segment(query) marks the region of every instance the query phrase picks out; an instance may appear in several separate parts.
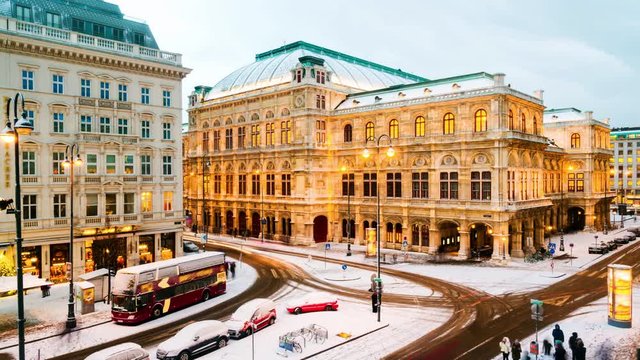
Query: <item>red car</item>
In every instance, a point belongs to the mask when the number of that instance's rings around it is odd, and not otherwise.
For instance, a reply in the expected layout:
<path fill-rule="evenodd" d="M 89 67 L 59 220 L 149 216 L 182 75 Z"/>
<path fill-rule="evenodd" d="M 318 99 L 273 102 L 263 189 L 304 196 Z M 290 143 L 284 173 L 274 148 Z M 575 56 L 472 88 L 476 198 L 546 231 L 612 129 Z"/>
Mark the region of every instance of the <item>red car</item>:
<path fill-rule="evenodd" d="M 319 292 L 314 292 L 289 302 L 286 308 L 289 313 L 300 314 L 304 312 L 323 311 L 336 311 L 339 305 L 338 300 L 335 296 L 327 293 Z"/>

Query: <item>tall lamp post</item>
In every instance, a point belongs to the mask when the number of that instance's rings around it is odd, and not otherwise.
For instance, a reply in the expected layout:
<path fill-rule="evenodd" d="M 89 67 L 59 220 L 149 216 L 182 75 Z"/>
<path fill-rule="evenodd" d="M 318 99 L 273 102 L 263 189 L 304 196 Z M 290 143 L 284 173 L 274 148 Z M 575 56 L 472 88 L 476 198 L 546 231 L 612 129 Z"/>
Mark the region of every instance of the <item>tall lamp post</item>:
<path fill-rule="evenodd" d="M 388 139 L 389 143 L 389 147 L 386 153 L 388 157 L 392 157 L 396 154 L 391 143 L 391 137 L 385 133 L 376 138 L 372 137 L 367 138 L 365 146 L 372 142 L 376 147 L 377 152 L 376 167 L 376 184 L 377 206 L 377 211 L 376 222 L 377 226 L 376 233 L 376 251 L 377 263 L 376 267 L 377 273 L 376 284 L 377 306 L 377 321 L 381 322 L 381 298 L 382 286 L 380 266 L 381 262 L 381 246 L 380 231 L 381 227 L 380 220 L 380 194 L 379 187 L 380 179 L 379 175 L 380 167 L 380 141 L 384 138 Z M 365 159 L 371 156 L 369 149 L 365 147 L 363 152 L 363 156 Z"/>
<path fill-rule="evenodd" d="M 207 228 L 206 205 L 206 196 L 205 177 L 206 171 L 210 166 L 210 162 L 205 160 L 204 156 L 203 155 L 202 164 L 203 168 L 202 177 L 202 192 L 203 196 L 202 207 L 202 232 L 204 235 L 206 240 L 207 236 Z"/>
<path fill-rule="evenodd" d="M 69 168 L 70 172 L 70 232 L 69 255 L 69 261 L 71 265 L 70 274 L 69 291 L 68 314 L 66 324 L 66 329 L 71 329 L 76 327 L 76 320 L 74 312 L 73 263 L 73 252 L 74 230 L 74 166 L 82 166 L 82 161 L 79 155 L 79 145 L 74 144 L 65 148 L 65 159 L 63 163 L 64 168 Z"/>
<path fill-rule="evenodd" d="M 620 213 L 620 218 L 621 228 L 624 228 L 624 214 L 622 210 L 626 211 L 626 199 L 625 201 L 626 196 L 625 181 L 626 181 L 625 176 L 626 173 L 627 177 L 627 178 L 631 177 L 631 173 L 632 172 L 628 171 L 622 173 L 622 185 L 621 190 L 622 190 L 620 202 L 625 205 L 621 208 L 619 205 L 618 209 Z"/>
<path fill-rule="evenodd" d="M 606 176 L 605 189 L 605 204 L 606 218 L 605 216 L 604 221 L 603 228 L 604 226 L 603 234 L 606 235 L 608 234 L 608 225 L 610 221 L 610 206 L 611 202 L 608 199 L 608 193 L 610 185 L 610 177 L 614 175 L 614 170 L 615 169 L 611 168 L 607 177 Z"/>
<path fill-rule="evenodd" d="M 257 190 L 260 194 L 261 200 L 260 221 L 260 228 L 261 242 L 264 243 L 264 226 L 266 223 L 266 219 L 264 216 L 264 193 L 262 187 L 261 177 L 261 173 L 259 169 L 258 169 L 254 172 L 257 177 L 258 185 Z"/>
<path fill-rule="evenodd" d="M 5 142 L 14 142 L 15 193 L 15 204 L 16 236 L 15 241 L 16 245 L 17 275 L 18 319 L 17 317 L 18 333 L 19 360 L 25 360 L 25 335 L 24 302 L 23 279 L 23 272 L 21 255 L 22 253 L 22 234 L 21 199 L 20 182 L 19 135 L 29 135 L 33 130 L 33 126 L 26 118 L 26 111 L 24 107 L 24 97 L 21 93 L 17 93 L 14 99 L 13 108 L 14 116 L 13 123 L 10 119 L 11 98 L 7 99 L 6 110 L 6 126 L 0 133 Z M 18 119 L 18 106 L 20 103 L 22 110 Z"/>
<path fill-rule="evenodd" d="M 347 173 L 347 167 L 343 166 L 341 169 L 344 178 L 345 176 L 347 180 L 347 222 L 346 226 L 347 240 L 347 251 L 346 256 L 352 256 L 351 249 L 351 243 L 350 239 L 351 233 L 351 224 L 350 203 L 350 199 L 352 187 L 353 177 L 351 173 Z"/>

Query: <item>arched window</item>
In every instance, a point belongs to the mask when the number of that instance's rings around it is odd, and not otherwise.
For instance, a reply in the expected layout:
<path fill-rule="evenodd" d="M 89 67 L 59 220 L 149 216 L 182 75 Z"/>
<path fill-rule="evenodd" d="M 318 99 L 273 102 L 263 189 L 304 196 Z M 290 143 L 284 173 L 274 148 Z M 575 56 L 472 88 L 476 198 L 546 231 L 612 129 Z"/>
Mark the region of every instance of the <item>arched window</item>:
<path fill-rule="evenodd" d="M 366 141 L 375 139 L 375 127 L 373 122 L 368 122 L 366 125 Z"/>
<path fill-rule="evenodd" d="M 389 122 L 389 137 L 393 139 L 397 139 L 399 136 L 399 125 L 398 120 L 394 119 Z"/>
<path fill-rule="evenodd" d="M 580 135 L 576 133 L 573 133 L 571 136 L 571 148 L 580 148 Z"/>
<path fill-rule="evenodd" d="M 251 119 L 253 121 L 259 120 L 259 115 L 257 113 L 253 113 L 255 114 L 252 114 Z"/>
<path fill-rule="evenodd" d="M 444 115 L 443 122 L 443 134 L 453 134 L 455 131 L 455 118 L 453 114 L 452 113 L 448 113 Z"/>
<path fill-rule="evenodd" d="M 535 135 L 538 135 L 537 118 L 535 115 L 533 118 L 533 130 Z"/>
<path fill-rule="evenodd" d="M 350 124 L 346 124 L 344 128 L 344 142 L 352 142 L 352 127 Z"/>
<path fill-rule="evenodd" d="M 389 242 L 393 242 L 394 238 L 393 234 L 394 230 L 394 224 L 392 223 L 387 223 L 386 226 L 386 241 Z"/>
<path fill-rule="evenodd" d="M 487 131 L 487 114 L 485 110 L 484 109 L 480 109 L 475 112 L 475 122 L 474 131 L 477 132 L 482 132 Z"/>
<path fill-rule="evenodd" d="M 425 118 L 422 116 L 418 116 L 415 120 L 415 136 L 418 137 L 424 137 L 425 135 Z"/>
<path fill-rule="evenodd" d="M 522 132 L 526 132 L 527 131 L 526 126 L 526 117 L 524 113 L 521 116 L 521 130 Z"/>
<path fill-rule="evenodd" d="M 508 115 L 508 119 L 509 129 L 512 130 L 514 129 L 514 122 L 513 111 L 511 110 L 509 110 Z"/>

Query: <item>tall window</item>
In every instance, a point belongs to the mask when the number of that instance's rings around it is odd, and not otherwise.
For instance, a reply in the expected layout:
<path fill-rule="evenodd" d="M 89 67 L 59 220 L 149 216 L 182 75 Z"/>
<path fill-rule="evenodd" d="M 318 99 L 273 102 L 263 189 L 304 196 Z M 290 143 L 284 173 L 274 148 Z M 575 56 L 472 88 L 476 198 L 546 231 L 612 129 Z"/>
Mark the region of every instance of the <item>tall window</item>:
<path fill-rule="evenodd" d="M 533 131 L 535 135 L 538 135 L 538 133 L 537 118 L 535 115 L 533 118 Z"/>
<path fill-rule="evenodd" d="M 281 187 L 282 185 L 281 191 L 283 196 L 290 196 L 291 194 L 291 174 L 282 174 L 281 177 Z"/>
<path fill-rule="evenodd" d="M 326 140 L 326 122 L 323 120 L 316 120 L 316 143 L 319 144 L 324 144 Z"/>
<path fill-rule="evenodd" d="M 415 120 L 415 136 L 418 137 L 424 137 L 425 135 L 425 118 L 422 116 L 417 116 Z"/>
<path fill-rule="evenodd" d="M 346 126 L 345 124 L 344 131 L 343 140 L 345 143 L 349 143 L 352 142 L 352 126 L 351 124 L 347 124 Z"/>
<path fill-rule="evenodd" d="M 440 175 L 440 199 L 458 199 L 458 172 L 441 172 Z"/>
<path fill-rule="evenodd" d="M 66 194 L 54 194 L 53 201 L 53 212 L 54 218 L 65 218 L 66 216 Z"/>
<path fill-rule="evenodd" d="M 46 15 L 46 25 L 50 27 L 61 28 L 61 19 L 60 14 L 58 14 L 47 12 Z"/>
<path fill-rule="evenodd" d="M 266 134 L 266 145 L 269 146 L 273 146 L 274 144 L 274 123 L 267 123 L 265 132 Z"/>
<path fill-rule="evenodd" d="M 106 173 L 109 174 L 116 174 L 116 155 L 114 154 L 107 154 L 105 158 L 106 158 Z"/>
<path fill-rule="evenodd" d="M 105 213 L 106 215 L 110 215 L 117 214 L 117 194 L 115 193 L 109 193 L 105 194 Z"/>
<path fill-rule="evenodd" d="M 118 134 L 123 135 L 127 135 L 129 126 L 128 125 L 128 119 L 124 119 L 120 118 L 119 120 L 118 118 Z"/>
<path fill-rule="evenodd" d="M 246 195 L 247 193 L 247 179 L 246 174 L 243 174 L 238 176 L 239 188 L 239 192 L 238 190 L 239 195 Z"/>
<path fill-rule="evenodd" d="M 245 127 L 239 127 L 238 130 L 238 149 L 244 149 L 245 147 L 245 143 L 246 131 Z"/>
<path fill-rule="evenodd" d="M 91 80 L 89 79 L 81 79 L 81 96 L 84 97 L 91 97 Z"/>
<path fill-rule="evenodd" d="M 110 83 L 105 81 L 101 81 L 100 84 L 100 98 L 103 99 L 109 99 L 110 97 Z"/>
<path fill-rule="evenodd" d="M 514 111 L 510 110 L 508 112 L 508 121 L 509 129 L 512 130 L 514 129 L 514 119 L 513 112 Z"/>
<path fill-rule="evenodd" d="M 37 218 L 37 195 L 23 195 L 22 218 L 25 220 L 31 220 Z"/>
<path fill-rule="evenodd" d="M 368 197 L 373 197 L 377 196 L 377 174 L 375 173 L 364 173 L 363 176 L 363 196 Z"/>
<path fill-rule="evenodd" d="M 128 175 L 134 174 L 134 155 L 124 155 L 124 173 Z"/>
<path fill-rule="evenodd" d="M 269 195 L 274 196 L 275 194 L 275 174 L 267 174 L 266 177 L 266 195 Z"/>
<path fill-rule="evenodd" d="M 56 133 L 63 133 L 64 131 L 64 114 L 59 112 L 55 112 L 54 114 L 53 112 L 53 132 Z"/>
<path fill-rule="evenodd" d="M 171 135 L 171 123 L 167 122 L 163 122 L 163 140 L 171 140 L 172 136 Z"/>
<path fill-rule="evenodd" d="M 487 113 L 484 109 L 480 109 L 475 112 L 475 122 L 474 131 L 477 132 L 483 132 L 487 131 Z"/>
<path fill-rule="evenodd" d="M 18 20 L 30 22 L 32 21 L 32 9 L 29 7 L 22 6 L 20 5 L 16 5 L 16 17 Z"/>
<path fill-rule="evenodd" d="M 208 153 L 209 151 L 210 146 L 209 141 L 209 133 L 208 131 L 204 131 L 203 133 L 202 131 L 202 150 L 204 153 Z"/>
<path fill-rule="evenodd" d="M 233 129 L 231 128 L 227 128 L 229 129 L 225 129 L 225 149 L 230 150 L 233 148 Z"/>
<path fill-rule="evenodd" d="M 163 191 L 163 210 L 166 211 L 172 211 L 173 209 L 173 192 L 169 191 L 165 191 L 164 193 Z"/>
<path fill-rule="evenodd" d="M 128 100 L 128 86 L 125 84 L 118 84 L 118 100 L 122 102 L 127 102 Z"/>
<path fill-rule="evenodd" d="M 63 94 L 64 92 L 64 79 L 63 75 L 55 74 L 53 74 L 52 79 L 52 92 L 55 94 Z"/>
<path fill-rule="evenodd" d="M 124 214 L 133 214 L 135 211 L 135 203 L 134 205 L 135 199 L 135 193 L 124 193 Z"/>
<path fill-rule="evenodd" d="M 281 144 L 291 144 L 292 137 L 291 126 L 291 120 L 281 121 Z"/>
<path fill-rule="evenodd" d="M 260 126 L 257 124 L 253 124 L 255 125 L 251 125 L 251 147 L 255 148 L 259 146 L 260 144 Z"/>
<path fill-rule="evenodd" d="M 394 197 L 398 198 L 402 197 L 401 187 L 402 189 L 401 173 L 386 173 L 387 181 L 387 197 Z"/>
<path fill-rule="evenodd" d="M 508 187 L 508 199 L 513 201 L 514 199 L 515 201 L 515 171 L 507 171 L 508 179 L 507 178 L 508 182 L 507 181 Z"/>
<path fill-rule="evenodd" d="M 65 159 L 65 153 L 63 152 L 56 152 L 55 150 L 52 154 L 52 166 L 53 164 L 52 173 L 55 175 L 63 174 L 65 173 L 63 164 L 62 164 Z"/>
<path fill-rule="evenodd" d="M 152 193 L 150 192 L 142 192 L 141 195 L 141 212 L 145 213 L 152 212 L 153 210 L 153 200 Z"/>
<path fill-rule="evenodd" d="M 233 175 L 229 174 L 228 173 L 225 177 L 225 194 L 229 195 L 233 194 Z"/>
<path fill-rule="evenodd" d="M 573 133 L 571 136 L 571 148 L 580 148 L 580 135 L 576 133 Z"/>
<path fill-rule="evenodd" d="M 220 130 L 215 130 L 213 133 L 213 145 L 214 151 L 220 151 Z"/>
<path fill-rule="evenodd" d="M 397 139 L 399 136 L 399 125 L 398 120 L 394 119 L 390 121 L 389 126 L 389 137 L 393 139 Z"/>
<path fill-rule="evenodd" d="M 148 120 L 142 120 L 141 123 L 141 136 L 143 139 L 147 139 L 150 138 L 150 121 Z"/>
<path fill-rule="evenodd" d="M 372 140 L 375 139 L 375 126 L 373 122 L 368 122 L 366 125 L 366 141 Z"/>
<path fill-rule="evenodd" d="M 164 155 L 163 158 L 163 175 L 171 175 L 173 174 L 172 169 L 172 156 L 168 155 Z"/>
<path fill-rule="evenodd" d="M 319 109 L 325 109 L 326 107 L 326 102 L 325 95 L 316 95 L 316 107 Z"/>
<path fill-rule="evenodd" d="M 36 158 L 35 152 L 31 151 L 23 151 L 22 154 L 23 159 L 22 160 L 22 174 L 25 175 L 35 175 L 36 173 L 36 162 L 35 158 Z"/>
<path fill-rule="evenodd" d="M 86 157 L 86 170 L 87 174 L 96 174 L 97 172 L 97 154 L 87 154 Z"/>
<path fill-rule="evenodd" d="M 527 130 L 526 121 L 526 117 L 524 113 L 521 116 L 521 130 L 522 132 L 526 132 Z"/>
<path fill-rule="evenodd" d="M 141 171 L 142 175 L 151 175 L 151 156 L 149 155 L 142 155 L 140 156 L 141 162 Z"/>
<path fill-rule="evenodd" d="M 143 104 L 147 104 L 147 106 L 150 102 L 150 89 L 145 87 L 142 87 L 141 90 L 141 103 Z"/>
<path fill-rule="evenodd" d="M 25 90 L 34 90 L 34 71 L 32 70 L 22 70 L 22 89 Z"/>
<path fill-rule="evenodd" d="M 444 115 L 443 120 L 443 134 L 453 134 L 455 131 L 455 118 L 453 114 L 452 113 L 448 113 Z"/>
<path fill-rule="evenodd" d="M 214 194 L 215 194 L 219 195 L 221 192 L 221 176 L 220 174 L 216 174 L 215 176 L 214 174 Z"/>
<path fill-rule="evenodd" d="M 91 116 L 85 115 L 81 115 L 80 124 L 80 128 L 81 132 L 92 132 L 92 120 Z"/>
<path fill-rule="evenodd" d="M 477 171 L 473 171 L 471 174 L 471 200 L 491 200 L 491 172 L 487 171 L 481 172 Z"/>
<path fill-rule="evenodd" d="M 133 37 L 133 42 L 141 46 L 146 46 L 146 42 L 145 41 L 146 39 L 145 34 L 137 32 L 134 32 Z"/>
<path fill-rule="evenodd" d="M 318 83 L 325 84 L 325 72 L 323 71 L 316 71 L 316 82 Z"/>
<path fill-rule="evenodd" d="M 260 195 L 260 174 L 252 174 L 252 195 Z"/>
<path fill-rule="evenodd" d="M 412 198 L 428 198 L 428 172 L 421 172 L 417 173 L 412 173 Z"/>
<path fill-rule="evenodd" d="M 355 180 L 354 176 L 356 176 L 352 173 L 348 173 L 350 174 L 342 174 L 342 195 L 345 196 L 354 196 L 355 194 Z"/>
<path fill-rule="evenodd" d="M 584 173 L 569 173 L 568 176 L 568 192 L 584 192 Z"/>
<path fill-rule="evenodd" d="M 111 133 L 111 119 L 107 117 L 100 117 L 100 133 L 104 133 L 107 134 Z"/>
<path fill-rule="evenodd" d="M 163 106 L 166 107 L 171 107 L 171 91 L 167 90 L 163 90 L 162 92 L 163 98 Z"/>
<path fill-rule="evenodd" d="M 98 216 L 98 194 L 86 194 L 86 209 L 85 209 L 87 218 L 88 217 L 95 216 Z"/>

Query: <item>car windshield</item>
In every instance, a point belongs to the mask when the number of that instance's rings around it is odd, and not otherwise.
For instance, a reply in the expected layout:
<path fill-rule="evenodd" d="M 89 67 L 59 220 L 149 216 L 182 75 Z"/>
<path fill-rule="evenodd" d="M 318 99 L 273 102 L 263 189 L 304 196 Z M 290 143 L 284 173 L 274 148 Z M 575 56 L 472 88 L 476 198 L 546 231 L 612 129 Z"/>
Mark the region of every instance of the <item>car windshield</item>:
<path fill-rule="evenodd" d="M 114 295 L 113 298 L 112 309 L 116 311 L 133 312 L 136 310 L 136 306 L 135 299 L 133 296 Z"/>

